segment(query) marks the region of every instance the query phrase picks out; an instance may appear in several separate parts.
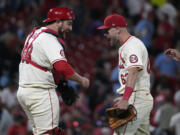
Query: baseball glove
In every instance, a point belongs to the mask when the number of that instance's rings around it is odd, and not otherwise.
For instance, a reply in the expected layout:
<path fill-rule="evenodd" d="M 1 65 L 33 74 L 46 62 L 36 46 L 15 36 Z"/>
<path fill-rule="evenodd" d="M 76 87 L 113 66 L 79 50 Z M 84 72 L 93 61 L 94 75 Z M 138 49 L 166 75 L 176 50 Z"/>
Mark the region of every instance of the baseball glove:
<path fill-rule="evenodd" d="M 78 95 L 74 89 L 74 88 L 68 85 L 68 81 L 64 79 L 61 79 L 58 85 L 57 90 L 58 91 L 60 92 L 62 98 L 64 103 L 69 106 L 70 106 L 75 102 L 78 97 Z"/>
<path fill-rule="evenodd" d="M 107 108 L 106 111 L 106 113 L 110 127 L 113 129 L 115 129 L 122 126 L 127 123 L 135 119 L 137 114 L 137 112 L 134 106 L 133 105 L 129 105 L 127 110 L 121 110 L 120 108 L 116 107 Z"/>

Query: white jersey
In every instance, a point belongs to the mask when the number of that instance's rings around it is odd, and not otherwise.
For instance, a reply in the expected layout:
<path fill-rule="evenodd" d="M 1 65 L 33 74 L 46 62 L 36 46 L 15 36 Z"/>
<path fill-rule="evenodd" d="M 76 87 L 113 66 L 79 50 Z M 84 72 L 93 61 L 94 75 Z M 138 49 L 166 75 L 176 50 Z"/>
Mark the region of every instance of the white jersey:
<path fill-rule="evenodd" d="M 146 90 L 149 91 L 150 89 L 150 73 L 149 75 L 150 70 L 150 66 L 147 49 L 146 49 L 144 44 L 137 38 L 133 36 L 132 36 L 128 38 L 128 39 L 119 49 L 119 81 L 121 85 L 122 86 L 118 89 L 117 90 L 118 93 L 123 94 L 125 88 L 128 75 L 128 69 L 132 67 L 138 67 L 139 69 L 139 73 L 138 73 L 136 82 L 135 86 L 134 91 L 142 90 Z"/>
<path fill-rule="evenodd" d="M 25 62 L 21 62 L 19 66 L 19 86 L 24 87 L 33 87 L 48 88 L 46 89 L 52 88 L 56 88 L 56 87 L 53 76 L 50 70 L 53 69 L 53 64 L 58 61 L 63 60 L 67 61 L 66 60 L 66 56 L 65 58 L 63 47 L 55 36 L 49 33 L 42 32 L 42 30 L 48 29 L 46 27 L 42 27 L 42 28 L 36 30 L 35 32 L 29 40 L 29 43 L 28 40 L 29 36 L 30 38 L 30 34 L 27 38 L 25 44 L 25 46 L 28 41 L 28 45 L 30 45 L 32 41 L 32 51 L 30 55 L 31 56 L 31 60 L 40 66 L 48 69 L 48 71 L 44 71 L 30 64 L 28 64 Z M 39 35 L 38 36 L 38 37 L 35 36 Z"/>

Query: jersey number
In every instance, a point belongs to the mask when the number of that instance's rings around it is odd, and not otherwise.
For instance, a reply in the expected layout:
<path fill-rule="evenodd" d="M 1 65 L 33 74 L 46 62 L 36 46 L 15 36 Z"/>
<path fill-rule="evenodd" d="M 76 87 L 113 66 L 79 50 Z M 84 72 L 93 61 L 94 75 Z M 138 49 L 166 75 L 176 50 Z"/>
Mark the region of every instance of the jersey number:
<path fill-rule="evenodd" d="M 128 75 L 128 73 L 124 74 L 126 75 L 121 74 L 121 78 L 122 84 L 126 84 L 126 79 L 125 79 Z"/>
<path fill-rule="evenodd" d="M 29 47 L 25 47 L 22 52 L 21 58 L 22 62 L 27 62 L 28 64 L 28 60 L 31 60 L 31 56 L 32 50 L 33 48 L 31 44 Z"/>
<path fill-rule="evenodd" d="M 21 57 L 22 62 L 26 62 L 27 64 L 31 59 L 32 48 L 33 49 L 32 43 L 38 36 L 41 32 L 38 34 L 34 34 L 35 30 L 33 30 L 33 31 L 28 38 L 27 42 L 26 42 L 22 52 Z M 33 40 L 29 45 L 29 41 L 32 37 Z"/>

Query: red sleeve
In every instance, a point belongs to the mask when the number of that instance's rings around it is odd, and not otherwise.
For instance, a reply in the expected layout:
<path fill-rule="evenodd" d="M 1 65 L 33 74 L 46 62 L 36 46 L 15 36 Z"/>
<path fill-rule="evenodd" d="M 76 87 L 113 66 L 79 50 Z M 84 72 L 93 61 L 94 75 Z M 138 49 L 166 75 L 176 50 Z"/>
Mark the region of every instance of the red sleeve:
<path fill-rule="evenodd" d="M 11 126 L 8 130 L 8 135 L 12 135 L 17 134 L 17 130 L 16 132 L 17 127 L 13 126 Z"/>
<path fill-rule="evenodd" d="M 55 70 L 64 77 L 67 78 L 68 78 L 74 74 L 75 72 L 71 65 L 66 62 L 67 61 L 62 60 L 61 61 L 57 61 L 57 62 L 53 64 Z"/>

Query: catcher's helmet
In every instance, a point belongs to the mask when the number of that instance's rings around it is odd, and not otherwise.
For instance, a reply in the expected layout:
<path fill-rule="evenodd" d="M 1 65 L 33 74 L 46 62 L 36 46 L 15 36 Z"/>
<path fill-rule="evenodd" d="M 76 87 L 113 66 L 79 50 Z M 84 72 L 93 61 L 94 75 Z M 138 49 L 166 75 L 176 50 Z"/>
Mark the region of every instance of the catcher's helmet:
<path fill-rule="evenodd" d="M 108 29 L 114 27 L 126 27 L 127 25 L 126 21 L 124 17 L 118 14 L 113 14 L 108 16 L 107 16 L 104 21 L 104 25 L 97 28 L 98 29 Z"/>
<path fill-rule="evenodd" d="M 75 17 L 74 13 L 71 9 L 64 7 L 55 7 L 57 8 L 53 8 L 49 10 L 47 19 L 46 19 L 42 22 L 49 22 L 54 21 L 59 19 L 68 20 L 73 20 Z"/>

